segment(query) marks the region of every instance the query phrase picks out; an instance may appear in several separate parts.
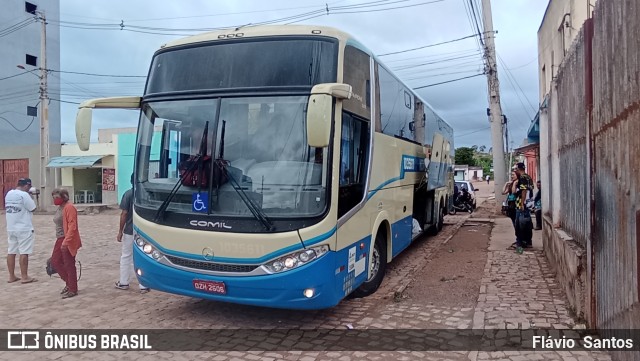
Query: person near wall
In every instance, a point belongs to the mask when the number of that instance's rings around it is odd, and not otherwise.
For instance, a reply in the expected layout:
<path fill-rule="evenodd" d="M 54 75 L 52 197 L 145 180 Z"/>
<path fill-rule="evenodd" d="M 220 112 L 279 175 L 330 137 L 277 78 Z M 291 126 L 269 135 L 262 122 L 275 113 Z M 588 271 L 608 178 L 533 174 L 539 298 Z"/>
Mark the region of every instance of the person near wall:
<path fill-rule="evenodd" d="M 120 205 L 121 213 L 120 217 L 119 230 L 117 237 L 117 241 L 121 243 L 120 276 L 119 281 L 115 283 L 115 288 L 122 290 L 128 290 L 130 281 L 135 278 L 133 262 L 133 244 L 134 240 L 133 231 L 133 187 L 124 193 Z M 149 288 L 139 284 L 140 293 L 145 293 L 149 292 Z M 134 176 L 132 173 L 131 180 L 132 187 L 134 182 Z"/>
<path fill-rule="evenodd" d="M 521 254 L 524 248 L 530 248 L 532 245 L 532 232 L 533 226 L 529 209 L 526 206 L 526 201 L 533 192 L 533 183 L 531 178 L 525 171 L 525 167 L 524 163 L 517 163 L 516 172 L 518 176 L 516 191 L 516 218 L 515 222 L 516 230 L 516 251 Z"/>
<path fill-rule="evenodd" d="M 67 190 L 63 188 L 57 188 L 52 191 L 53 202 L 57 207 L 53 220 L 56 227 L 56 240 L 51 258 L 51 262 L 53 267 L 65 283 L 65 287 L 62 289 L 61 294 L 63 299 L 74 297 L 78 295 L 78 284 L 76 264 L 76 255 L 82 244 L 78 227 L 78 222 L 77 209 L 69 199 L 69 194 Z"/>
<path fill-rule="evenodd" d="M 28 259 L 34 248 L 34 229 L 32 221 L 32 213 L 36 208 L 36 204 L 27 192 L 31 187 L 31 180 L 28 178 L 22 178 L 18 180 L 16 188 L 8 192 L 5 197 L 5 212 L 8 241 L 7 264 L 9 275 L 8 283 L 13 283 L 21 280 L 23 284 L 34 282 L 38 280 L 28 276 Z M 15 277 L 15 271 L 16 255 L 19 255 L 19 262 L 21 277 Z"/>
<path fill-rule="evenodd" d="M 536 184 L 536 185 L 538 189 L 534 198 L 535 206 L 535 211 L 536 225 L 534 229 L 537 230 L 541 230 L 542 228 L 542 219 L 541 198 L 541 182 L 539 179 Z"/>

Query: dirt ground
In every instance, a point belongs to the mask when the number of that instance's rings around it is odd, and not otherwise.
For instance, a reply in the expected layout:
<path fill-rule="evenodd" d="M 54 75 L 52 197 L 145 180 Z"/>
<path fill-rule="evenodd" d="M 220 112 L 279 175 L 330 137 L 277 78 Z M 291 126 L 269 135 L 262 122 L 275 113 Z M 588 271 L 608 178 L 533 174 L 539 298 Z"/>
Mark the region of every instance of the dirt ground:
<path fill-rule="evenodd" d="M 473 307 L 478 299 L 480 283 L 486 263 L 487 253 L 491 230 L 491 223 L 474 222 L 471 217 L 447 243 L 438 249 L 438 253 L 419 271 L 414 274 L 413 281 L 405 292 L 411 301 L 420 303 L 446 307 L 456 306 L 461 307 Z M 479 207 L 473 214 L 474 218 L 489 218 L 492 212 L 487 209 Z"/>

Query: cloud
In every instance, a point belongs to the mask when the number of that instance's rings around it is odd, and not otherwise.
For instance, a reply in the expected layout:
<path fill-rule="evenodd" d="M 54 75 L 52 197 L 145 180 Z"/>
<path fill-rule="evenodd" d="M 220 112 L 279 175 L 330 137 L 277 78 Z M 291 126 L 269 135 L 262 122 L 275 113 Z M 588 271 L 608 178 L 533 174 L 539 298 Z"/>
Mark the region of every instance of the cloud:
<path fill-rule="evenodd" d="M 166 0 L 114 0 L 107 2 L 88 2 L 80 0 L 65 0 L 61 5 L 61 21 L 95 23 L 136 25 L 157 28 L 202 28 L 254 23 L 325 8 L 325 2 L 311 0 L 292 3 L 284 0 L 264 1 L 201 1 L 178 2 Z M 388 11 L 339 14 L 334 11 L 301 23 L 333 26 L 351 34 L 377 54 L 418 47 L 467 36 L 476 32 L 469 23 L 463 0 L 446 0 L 437 3 Z M 502 64 L 499 69 L 504 112 L 511 122 L 510 131 L 515 147 L 521 143 L 538 103 L 537 61 L 530 62 L 537 57 L 537 31 L 547 3 L 539 0 L 493 0 L 493 26 L 498 31 L 496 43 L 498 53 L 508 68 L 529 65 L 510 71 L 516 80 L 512 85 Z M 61 31 L 61 70 L 105 74 L 146 75 L 153 54 L 163 43 L 181 36 L 148 34 L 117 30 L 94 30 L 63 27 Z M 491 146 L 490 131 L 478 131 L 489 124 L 486 114 L 487 102 L 487 85 L 485 76 L 468 79 L 423 89 L 418 92 L 452 125 L 456 133 L 456 146 L 481 145 Z M 442 61 L 396 72 L 410 86 L 418 86 L 446 81 L 477 73 L 482 69 L 481 55 L 470 56 L 478 47 L 475 38 L 463 41 L 382 58 L 390 67 L 420 63 L 422 59 L 434 60 L 455 57 L 455 53 L 468 54 L 469 58 Z M 76 102 L 95 96 L 141 95 L 144 88 L 141 79 L 99 78 L 77 75 L 63 74 L 62 100 Z M 137 116 L 112 115 L 106 111 L 96 113 L 94 124 L 94 139 L 98 128 L 136 124 Z M 74 121 L 77 105 L 62 103 L 62 141 L 75 142 Z M 329 2 L 330 9 L 362 3 L 367 1 L 345 0 Z M 377 7 L 386 8 L 421 3 L 425 1 L 405 1 Z"/>

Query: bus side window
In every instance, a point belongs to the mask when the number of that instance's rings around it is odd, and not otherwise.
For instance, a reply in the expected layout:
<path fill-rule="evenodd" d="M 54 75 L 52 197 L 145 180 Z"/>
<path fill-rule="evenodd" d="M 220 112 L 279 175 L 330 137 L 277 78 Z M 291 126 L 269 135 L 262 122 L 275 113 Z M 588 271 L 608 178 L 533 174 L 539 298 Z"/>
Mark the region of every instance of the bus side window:
<path fill-rule="evenodd" d="M 363 199 L 365 186 L 369 147 L 369 123 L 343 111 L 341 145 L 339 182 L 340 186 L 339 191 L 338 209 L 339 217 L 345 214 L 359 203 Z"/>

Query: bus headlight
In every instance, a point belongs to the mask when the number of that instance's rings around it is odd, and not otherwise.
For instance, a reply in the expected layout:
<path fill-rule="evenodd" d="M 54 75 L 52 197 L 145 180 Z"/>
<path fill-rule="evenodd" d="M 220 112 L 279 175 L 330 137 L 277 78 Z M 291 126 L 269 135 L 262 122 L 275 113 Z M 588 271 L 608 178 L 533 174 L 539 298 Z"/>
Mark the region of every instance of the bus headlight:
<path fill-rule="evenodd" d="M 145 254 L 157 261 L 165 255 L 143 237 L 138 234 L 138 233 L 134 231 L 134 241 L 136 246 Z"/>
<path fill-rule="evenodd" d="M 296 251 L 271 261 L 263 265 L 270 273 L 278 273 L 290 270 L 301 266 L 321 257 L 329 251 L 328 245 L 322 245 L 320 246 L 313 247 L 300 251 Z"/>

